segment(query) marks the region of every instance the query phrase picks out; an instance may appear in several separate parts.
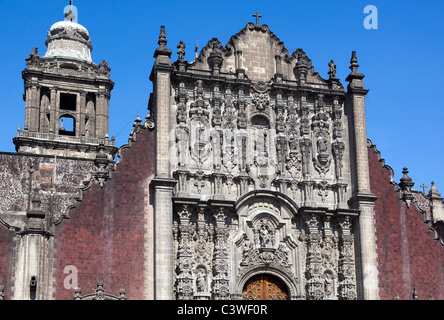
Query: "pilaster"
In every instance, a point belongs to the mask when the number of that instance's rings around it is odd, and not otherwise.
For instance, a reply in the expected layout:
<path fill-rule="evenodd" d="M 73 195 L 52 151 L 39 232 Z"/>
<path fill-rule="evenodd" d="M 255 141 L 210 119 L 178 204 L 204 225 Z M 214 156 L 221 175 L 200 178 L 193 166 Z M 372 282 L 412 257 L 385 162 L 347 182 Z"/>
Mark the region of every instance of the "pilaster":
<path fill-rule="evenodd" d="M 169 156 L 169 133 L 171 74 L 172 68 L 170 59 L 171 51 L 166 48 L 166 36 L 164 26 L 161 26 L 159 38 L 159 46 L 154 53 L 155 63 L 150 78 L 153 83 L 153 89 L 154 103 L 152 111 L 154 120 L 156 124 L 156 175 L 151 184 L 154 189 L 155 196 L 154 213 L 154 244 L 155 266 L 154 270 L 155 282 L 154 287 L 156 300 L 173 300 L 173 205 L 172 201 L 173 189 L 177 182 L 171 176 Z"/>
<path fill-rule="evenodd" d="M 365 75 L 358 72 L 358 61 L 354 50 L 350 62 L 352 71 L 346 79 L 349 83 L 346 98 L 346 107 L 350 115 L 350 134 L 351 138 L 350 144 L 352 175 L 352 198 L 348 201 L 351 207 L 360 211 L 356 232 L 359 240 L 357 245 L 358 249 L 358 256 L 361 260 L 357 262 L 359 268 L 358 277 L 361 285 L 360 292 L 361 298 L 368 300 L 379 300 L 379 295 L 377 262 L 374 213 L 374 202 L 378 198 L 371 193 L 369 172 L 365 108 L 365 97 L 368 92 L 364 87 L 363 79 Z"/>

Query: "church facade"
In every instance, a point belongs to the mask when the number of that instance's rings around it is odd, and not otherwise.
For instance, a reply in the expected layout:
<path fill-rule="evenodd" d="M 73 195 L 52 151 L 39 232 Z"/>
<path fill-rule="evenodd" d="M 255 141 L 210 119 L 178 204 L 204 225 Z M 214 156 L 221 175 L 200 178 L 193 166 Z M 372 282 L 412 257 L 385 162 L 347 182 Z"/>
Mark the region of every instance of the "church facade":
<path fill-rule="evenodd" d="M 366 134 L 364 74 L 360 74 L 357 53 L 352 51 L 346 88 L 337 78 L 334 60 L 329 63 L 328 79 L 321 78 L 302 48 L 290 54 L 282 41 L 256 16 L 256 23 L 249 23 L 224 45 L 216 38 L 211 39 L 191 63 L 185 60 L 185 43 L 177 44 L 177 60 L 172 62 L 165 27 L 161 27 L 150 80 L 153 84 L 146 119 L 136 118 L 127 144 L 118 148 L 108 134 L 109 100 L 114 84 L 110 79 L 110 68 L 104 60 L 98 65 L 91 60 L 91 39 L 85 27 L 71 21 L 58 22 L 48 31 L 47 52 L 43 57 L 33 48 L 24 71 L 26 112 L 24 129 L 20 128 L 14 141 L 18 153 L 0 153 L 1 180 L 0 205 L 0 298 L 13 300 L 46 299 L 218 300 L 222 299 L 285 300 L 311 300 L 444 299 L 444 250 L 442 241 L 443 201 L 433 183 L 428 194 L 414 190 L 406 168 L 399 184 L 393 181 L 393 172 Z"/>

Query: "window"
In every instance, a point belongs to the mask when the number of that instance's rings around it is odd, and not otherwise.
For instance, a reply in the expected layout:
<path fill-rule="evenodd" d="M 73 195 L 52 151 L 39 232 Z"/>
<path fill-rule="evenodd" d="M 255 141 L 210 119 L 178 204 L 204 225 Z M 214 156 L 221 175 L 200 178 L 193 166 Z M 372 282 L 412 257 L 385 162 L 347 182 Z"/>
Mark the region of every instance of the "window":
<path fill-rule="evenodd" d="M 60 108 L 61 110 L 76 111 L 77 109 L 77 95 L 61 93 L 60 96 Z"/>
<path fill-rule="evenodd" d="M 61 116 L 59 120 L 59 135 L 74 136 L 76 136 L 75 129 L 75 120 L 72 116 L 66 115 L 62 116 Z"/>

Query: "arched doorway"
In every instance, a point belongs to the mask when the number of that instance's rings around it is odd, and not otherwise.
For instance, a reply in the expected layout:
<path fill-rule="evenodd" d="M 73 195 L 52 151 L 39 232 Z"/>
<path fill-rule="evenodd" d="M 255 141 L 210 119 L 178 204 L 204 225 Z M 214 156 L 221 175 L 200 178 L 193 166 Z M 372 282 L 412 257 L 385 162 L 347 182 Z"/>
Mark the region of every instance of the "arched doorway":
<path fill-rule="evenodd" d="M 243 300 L 288 300 L 288 290 L 285 284 L 276 277 L 272 275 L 266 274 L 258 274 L 249 279 L 246 283 L 243 289 Z"/>

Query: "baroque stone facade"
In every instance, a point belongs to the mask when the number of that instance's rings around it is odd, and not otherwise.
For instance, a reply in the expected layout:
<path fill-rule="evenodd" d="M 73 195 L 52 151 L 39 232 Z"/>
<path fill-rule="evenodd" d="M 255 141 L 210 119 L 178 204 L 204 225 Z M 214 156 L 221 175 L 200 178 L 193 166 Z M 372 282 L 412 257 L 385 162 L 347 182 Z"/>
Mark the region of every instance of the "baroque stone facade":
<path fill-rule="evenodd" d="M 192 62 L 185 61 L 186 45 L 182 40 L 177 46 L 177 60 L 172 62 L 165 27 L 161 27 L 150 80 L 154 83 L 146 118 L 137 117 L 127 144 L 117 149 L 108 135 L 109 98 L 113 85 L 107 63 L 93 64 L 90 54 L 92 47 L 88 31 L 76 22 L 64 21 L 54 24 L 48 34 L 46 55 L 41 57 L 34 48 L 23 73 L 25 84 L 25 125 L 14 140 L 18 153 L 0 153 L 0 299 L 157 300 L 291 299 L 328 300 L 383 299 L 430 297 L 444 300 L 443 255 L 443 203 L 435 185 L 428 193 L 416 191 L 406 168 L 399 184 L 393 182 L 393 170 L 386 165 L 366 135 L 364 74 L 360 73 L 356 51 L 352 52 L 346 88 L 336 77 L 336 66 L 333 60 L 326 63 L 328 79 L 322 78 L 302 48 L 290 53 L 276 35 L 256 16 L 256 24 L 249 23 L 223 46 L 217 38 L 211 39 Z M 66 130 L 63 118 L 74 120 L 72 130 Z"/>
<path fill-rule="evenodd" d="M 349 125 L 354 93 L 346 93 L 331 67 L 329 79 L 324 79 L 315 71 L 305 52 L 299 48 L 292 55 L 266 25 L 248 23 L 246 27 L 231 38 L 224 48 L 216 37 L 209 41 L 191 64 L 184 60 L 184 42 L 178 45 L 178 61 L 169 63 L 170 52 L 165 49 L 165 29 L 161 29 L 157 58 L 152 76 L 155 90 L 149 107 L 156 123 L 165 127 L 165 134 L 157 135 L 157 143 L 168 151 L 168 162 L 164 163 L 166 177 L 177 182 L 166 201 L 173 202 L 174 219 L 165 229 L 173 228 L 173 271 L 173 283 L 174 299 L 207 299 L 242 298 L 245 285 L 255 275 L 265 273 L 273 275 L 286 285 L 290 299 L 357 299 L 356 256 L 355 247 L 359 210 L 348 205 L 348 201 L 358 190 L 353 185 L 350 159 L 354 157 L 350 138 Z M 350 80 L 352 88 L 360 87 L 361 76 L 357 71 L 356 56 L 353 52 Z M 169 82 L 166 88 L 155 85 L 161 74 Z M 173 94 L 170 98 L 162 93 L 169 86 Z M 160 124 L 160 114 L 170 115 Z M 365 95 L 365 90 L 357 90 L 356 95 Z"/>

